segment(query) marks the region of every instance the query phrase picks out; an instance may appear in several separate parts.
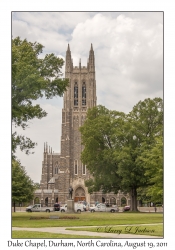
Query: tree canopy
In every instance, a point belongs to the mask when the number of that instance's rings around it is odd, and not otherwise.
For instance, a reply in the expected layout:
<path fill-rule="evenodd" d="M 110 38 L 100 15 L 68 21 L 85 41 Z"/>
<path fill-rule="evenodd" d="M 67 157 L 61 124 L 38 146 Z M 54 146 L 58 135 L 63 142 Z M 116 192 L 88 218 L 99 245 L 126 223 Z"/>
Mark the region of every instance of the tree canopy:
<path fill-rule="evenodd" d="M 161 98 L 156 98 L 152 100 L 148 98 L 134 106 L 131 112 L 127 115 L 121 112 L 115 111 L 111 111 L 102 106 L 98 106 L 93 108 L 88 111 L 86 120 L 84 124 L 80 129 L 82 136 L 82 143 L 84 147 L 81 158 L 83 163 L 87 166 L 93 178 L 89 179 L 86 183 L 89 188 L 90 192 L 100 190 L 104 192 L 114 191 L 116 193 L 120 190 L 125 192 L 129 192 L 131 196 L 131 202 L 132 210 L 137 210 L 137 190 L 141 187 L 156 186 L 156 177 L 157 171 L 152 171 L 153 166 L 151 162 L 153 159 L 149 157 L 150 162 L 148 165 L 148 155 L 145 153 L 151 150 L 155 150 L 154 147 L 156 146 L 157 138 L 162 136 L 163 126 L 163 104 Z M 151 188 L 149 194 L 153 195 L 153 192 Z M 162 163 L 157 168 L 162 169 Z M 163 181 L 160 176 L 159 181 Z M 163 157 L 159 159 L 162 161 Z M 161 175 L 163 171 L 160 170 Z"/>
<path fill-rule="evenodd" d="M 144 202 L 145 201 L 157 203 L 162 204 L 163 202 L 163 136 L 159 135 L 161 136 L 156 136 L 154 145 L 148 150 L 145 150 L 145 151 L 140 158 L 140 160 L 142 163 L 145 169 L 145 174 L 148 178 L 148 185 L 145 187 L 140 189 L 138 193 L 139 193 L 139 199 Z"/>
<path fill-rule="evenodd" d="M 88 109 L 87 117 L 84 124 L 80 129 L 82 136 L 82 142 L 84 146 L 84 149 L 82 153 L 82 160 L 87 167 L 90 171 L 94 178 L 94 182 L 91 178 L 87 183 L 92 184 L 91 187 L 89 184 L 89 191 L 91 192 L 99 190 L 100 188 L 104 190 L 104 192 L 116 191 L 117 192 L 120 187 L 121 180 L 116 170 L 117 168 L 117 163 L 115 159 L 115 151 L 120 149 L 122 145 L 118 143 L 122 136 L 122 126 L 125 115 L 124 113 L 115 111 L 110 111 L 102 106 L 97 106 L 92 109 Z"/>
<path fill-rule="evenodd" d="M 14 213 L 15 211 L 15 204 L 18 203 L 27 202 L 32 200 L 33 198 L 34 191 L 36 188 L 33 182 L 27 174 L 24 167 L 22 166 L 21 166 L 20 162 L 16 160 L 12 160 L 12 200 L 14 207 Z"/>
<path fill-rule="evenodd" d="M 55 96 L 62 96 L 68 85 L 68 79 L 61 78 L 61 69 L 64 63 L 63 59 L 57 57 L 53 54 L 46 54 L 42 59 L 40 55 L 43 51 L 44 46 L 42 44 L 35 42 L 29 42 L 25 39 L 21 41 L 20 37 L 15 37 L 17 38 L 12 39 L 12 123 L 15 128 L 19 126 L 23 129 L 26 129 L 28 125 L 28 121 L 34 118 L 40 119 L 46 116 L 47 114 L 40 106 L 39 104 L 34 104 L 33 101 L 43 97 L 49 99 Z M 33 148 L 36 144 L 29 139 L 21 135 L 17 135 L 16 130 L 12 134 L 12 151 L 13 155 L 14 155 L 18 146 L 28 154 L 29 154 L 31 148 Z"/>

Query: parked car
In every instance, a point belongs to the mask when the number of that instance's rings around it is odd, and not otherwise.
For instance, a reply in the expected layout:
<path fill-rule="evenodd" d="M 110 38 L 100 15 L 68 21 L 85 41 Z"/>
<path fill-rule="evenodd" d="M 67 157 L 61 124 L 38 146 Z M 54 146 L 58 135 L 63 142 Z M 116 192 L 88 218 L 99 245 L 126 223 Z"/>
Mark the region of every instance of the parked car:
<path fill-rule="evenodd" d="M 75 212 L 82 213 L 80 212 L 86 211 L 86 206 L 82 203 L 76 203 L 75 202 L 74 207 Z"/>
<path fill-rule="evenodd" d="M 54 205 L 54 211 L 60 211 L 60 204 L 56 203 Z"/>
<path fill-rule="evenodd" d="M 126 211 L 130 211 L 130 206 L 127 206 L 123 207 L 123 212 Z"/>
<path fill-rule="evenodd" d="M 115 212 L 119 212 L 119 207 L 118 209 L 117 205 L 107 206 L 105 204 L 101 203 L 97 204 L 96 206 L 88 208 L 90 209 L 90 212 L 97 212 L 95 211 L 104 212 L 109 212 L 113 213 Z"/>
<path fill-rule="evenodd" d="M 62 212 L 66 212 L 67 210 L 67 204 L 65 204 L 65 205 L 60 207 L 60 211 Z"/>
<path fill-rule="evenodd" d="M 75 203 L 74 206 L 74 211 L 80 213 L 84 211 L 86 211 L 86 206 L 84 204 L 80 203 Z M 65 205 L 60 207 L 60 211 L 62 212 L 66 212 L 67 210 L 67 204 L 65 204 Z"/>
<path fill-rule="evenodd" d="M 29 212 L 50 212 L 54 211 L 54 207 L 49 207 L 45 205 L 40 204 L 36 204 L 31 206 L 30 206 L 26 208 L 26 211 Z"/>
<path fill-rule="evenodd" d="M 28 205 L 30 206 L 26 207 L 26 212 L 31 212 L 31 207 L 32 209 L 33 205 Z"/>

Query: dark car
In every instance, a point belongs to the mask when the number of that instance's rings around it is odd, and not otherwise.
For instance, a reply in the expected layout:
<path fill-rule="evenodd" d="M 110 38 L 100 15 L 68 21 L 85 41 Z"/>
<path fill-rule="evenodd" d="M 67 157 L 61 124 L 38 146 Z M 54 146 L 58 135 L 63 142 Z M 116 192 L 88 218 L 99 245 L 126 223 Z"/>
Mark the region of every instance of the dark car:
<path fill-rule="evenodd" d="M 54 211 L 60 211 L 60 204 L 56 203 L 55 205 L 54 203 Z"/>
<path fill-rule="evenodd" d="M 127 206 L 123 207 L 123 212 L 126 211 L 130 211 L 130 206 Z"/>

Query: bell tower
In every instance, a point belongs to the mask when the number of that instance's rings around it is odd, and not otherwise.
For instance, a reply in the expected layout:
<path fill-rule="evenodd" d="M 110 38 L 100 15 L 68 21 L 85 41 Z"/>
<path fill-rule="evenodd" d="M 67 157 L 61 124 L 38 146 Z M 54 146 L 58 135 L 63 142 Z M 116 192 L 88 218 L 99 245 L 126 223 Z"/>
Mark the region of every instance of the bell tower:
<path fill-rule="evenodd" d="M 69 44 L 68 45 L 66 55 L 65 78 L 69 78 L 69 85 L 64 95 L 64 103 L 62 113 L 62 125 L 61 148 L 61 157 L 64 157 L 65 161 L 65 168 L 69 170 L 69 177 L 70 183 L 73 187 L 73 189 L 80 188 L 84 189 L 84 193 L 88 193 L 87 192 L 84 182 L 89 176 L 88 170 L 83 165 L 80 159 L 83 148 L 81 141 L 81 135 L 79 129 L 79 127 L 83 125 L 86 115 L 88 108 L 96 106 L 96 100 L 97 102 L 96 93 L 95 66 L 95 60 L 93 48 L 92 44 L 91 44 L 87 66 L 81 66 L 81 58 L 78 66 L 75 66 L 74 67 Z M 74 196 L 76 195 L 74 192 Z"/>

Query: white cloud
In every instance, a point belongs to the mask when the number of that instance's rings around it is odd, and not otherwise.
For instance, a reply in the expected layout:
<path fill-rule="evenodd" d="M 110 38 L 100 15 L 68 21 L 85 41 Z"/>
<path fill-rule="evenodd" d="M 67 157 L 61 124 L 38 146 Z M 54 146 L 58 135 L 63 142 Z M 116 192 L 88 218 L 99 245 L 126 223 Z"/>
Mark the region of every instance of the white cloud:
<path fill-rule="evenodd" d="M 44 45 L 46 51 L 49 52 L 55 52 L 59 49 L 61 52 L 65 51 L 66 47 L 66 43 L 65 42 L 66 38 L 67 37 L 52 30 L 50 30 L 42 29 L 36 26 L 33 26 L 23 21 L 19 20 L 14 20 L 12 24 L 12 31 L 13 37 L 20 36 L 22 40 L 23 39 L 27 38 L 27 40 L 32 42 L 36 41 Z"/>
<path fill-rule="evenodd" d="M 95 50 L 97 77 L 97 88 L 99 96 L 104 92 L 106 93 L 106 99 L 111 99 L 107 105 L 110 108 L 116 108 L 116 97 L 120 107 L 124 108 L 123 111 L 127 112 L 132 109 L 136 102 L 140 100 L 140 94 L 144 99 L 150 95 L 154 97 L 162 90 L 163 82 L 163 27 L 161 23 L 164 20 L 161 20 L 162 14 L 160 13 L 159 18 L 159 22 L 154 22 L 150 25 L 137 16 L 132 17 L 132 18 L 122 14 L 115 18 L 98 14 L 92 18 L 80 23 L 76 26 L 72 35 L 71 48 L 73 57 L 78 58 L 81 54 L 84 55 L 92 42 Z M 106 100 L 96 97 L 101 101 L 106 104 Z M 133 97 L 128 99 L 128 95 Z M 122 104 L 127 103 L 128 105 Z"/>

